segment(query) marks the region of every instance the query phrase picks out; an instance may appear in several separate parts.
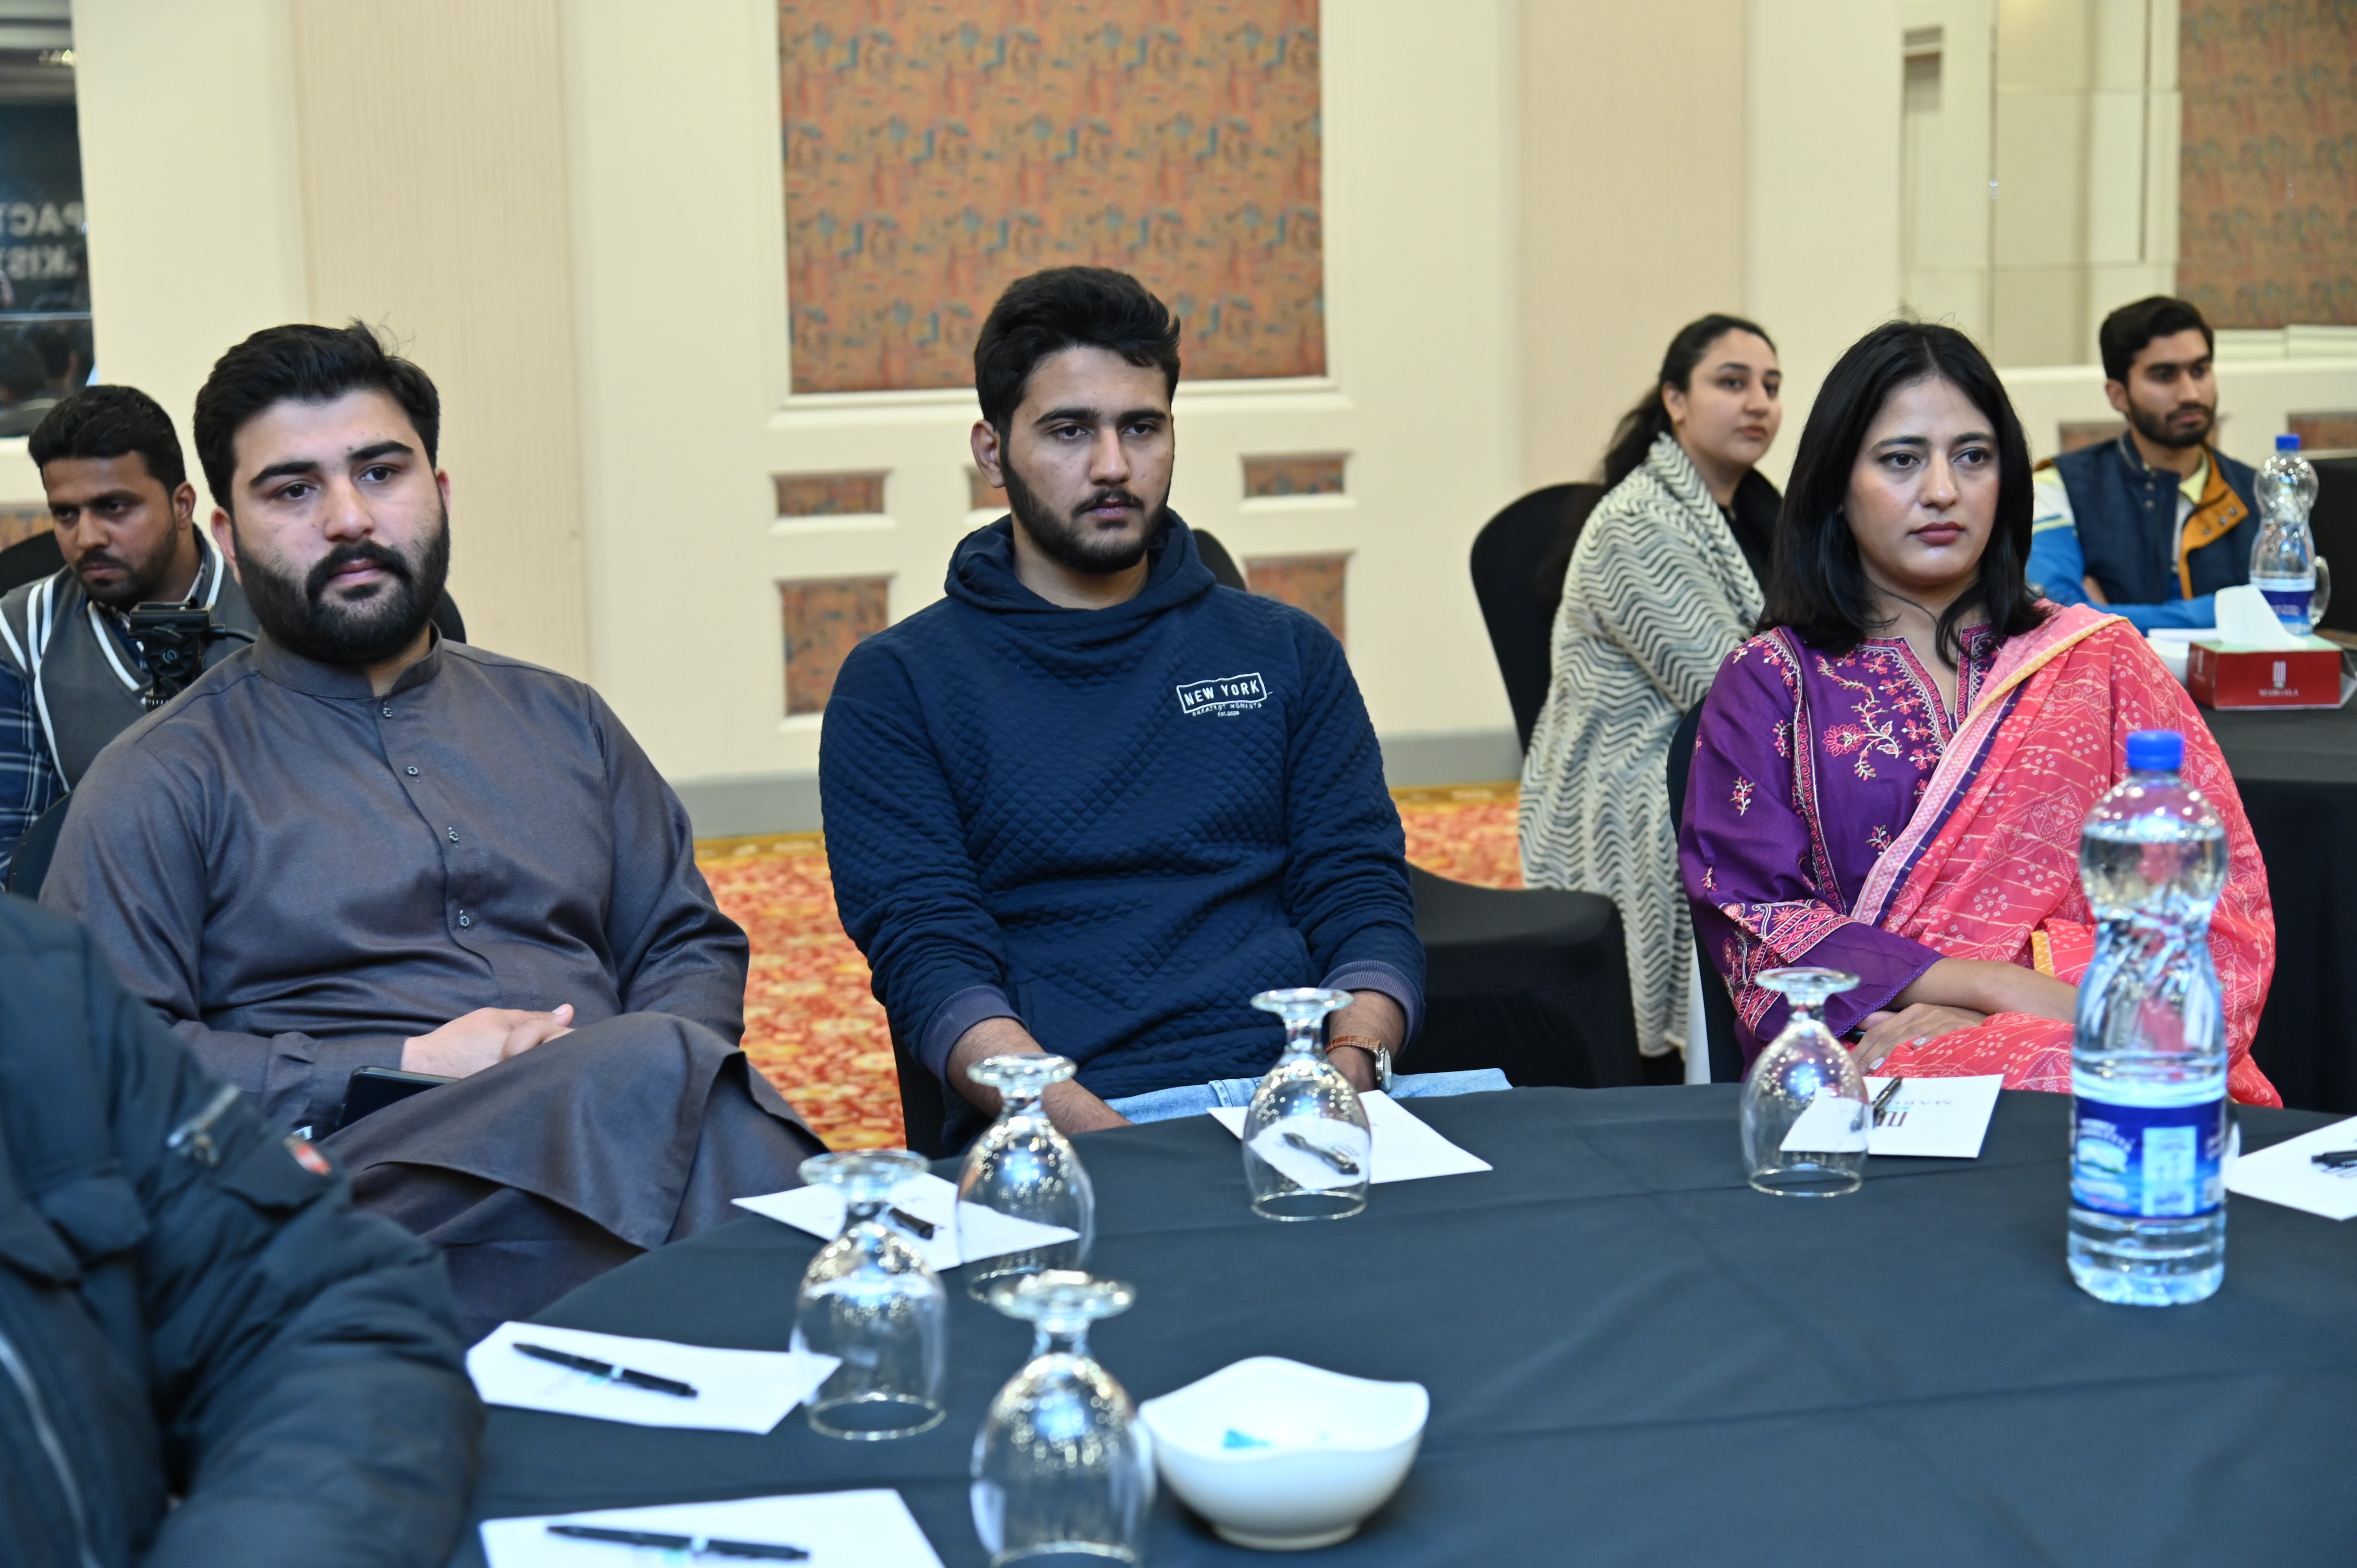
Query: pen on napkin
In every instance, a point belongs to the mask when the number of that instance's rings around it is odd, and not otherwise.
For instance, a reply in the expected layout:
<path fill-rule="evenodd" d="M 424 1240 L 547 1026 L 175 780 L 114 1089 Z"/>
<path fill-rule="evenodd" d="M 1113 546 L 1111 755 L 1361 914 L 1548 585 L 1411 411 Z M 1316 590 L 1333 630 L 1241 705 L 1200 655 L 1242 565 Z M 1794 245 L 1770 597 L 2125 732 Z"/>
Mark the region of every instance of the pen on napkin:
<path fill-rule="evenodd" d="M 930 1240 L 935 1238 L 938 1228 L 934 1223 L 921 1219 L 894 1205 L 887 1212 L 920 1240 Z"/>
<path fill-rule="evenodd" d="M 566 1524 L 548 1524 L 548 1534 L 574 1540 L 683 1552 L 693 1554 L 777 1561 L 807 1561 L 812 1553 L 795 1546 Z"/>
<path fill-rule="evenodd" d="M 522 1355 L 606 1379 L 609 1382 L 620 1383 L 677 1397 L 690 1399 L 699 1398 L 697 1390 L 691 1384 L 535 1344 L 515 1342 L 511 1348 Z"/>
<path fill-rule="evenodd" d="M 1323 1147 L 1293 1131 L 1286 1131 L 1283 1135 L 1283 1141 L 1295 1149 L 1309 1154 L 1324 1162 L 1340 1174 L 1345 1176 L 1355 1176 L 1361 1173 L 1357 1163 L 1341 1155 Z"/>
<path fill-rule="evenodd" d="M 2311 1163 L 2321 1169 L 2338 1171 L 2357 1165 L 2357 1149 L 2321 1152 L 2310 1156 Z"/>
<path fill-rule="evenodd" d="M 1879 1126 L 1882 1122 L 1886 1108 L 1906 1079 L 1900 1077 L 1894 1077 L 1888 1080 L 1885 1087 L 1873 1100 L 1871 1124 Z"/>

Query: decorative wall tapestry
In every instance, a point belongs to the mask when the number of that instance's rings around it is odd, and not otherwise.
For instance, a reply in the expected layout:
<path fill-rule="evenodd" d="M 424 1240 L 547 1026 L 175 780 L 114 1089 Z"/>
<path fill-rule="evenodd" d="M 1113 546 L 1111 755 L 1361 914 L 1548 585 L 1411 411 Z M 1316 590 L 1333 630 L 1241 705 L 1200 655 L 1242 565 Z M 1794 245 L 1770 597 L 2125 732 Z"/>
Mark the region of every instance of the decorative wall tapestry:
<path fill-rule="evenodd" d="M 793 386 L 798 393 L 971 386 L 973 341 L 992 302 L 1011 279 L 1049 265 L 1087 263 L 1134 272 L 1183 319 L 1185 374 L 1190 379 L 1261 378 L 1324 373 L 1318 0 L 780 0 L 783 144 Z"/>
<path fill-rule="evenodd" d="M 2357 324 L 2357 6 L 2347 0 L 2185 0 L 2180 19 L 2180 85 L 2183 96 L 2179 287 L 2218 328 L 2265 328 L 2291 324 Z"/>

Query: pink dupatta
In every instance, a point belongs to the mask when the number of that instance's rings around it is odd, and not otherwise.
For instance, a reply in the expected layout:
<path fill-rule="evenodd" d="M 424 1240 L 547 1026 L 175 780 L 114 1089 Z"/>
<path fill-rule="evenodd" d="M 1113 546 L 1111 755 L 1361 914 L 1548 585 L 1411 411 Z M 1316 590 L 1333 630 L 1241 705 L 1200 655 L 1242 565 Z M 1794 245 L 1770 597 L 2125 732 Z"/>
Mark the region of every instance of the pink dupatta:
<path fill-rule="evenodd" d="M 1907 826 L 1878 860 L 1851 915 L 1952 957 L 2014 962 L 2078 983 L 2093 957 L 2093 926 L 2078 875 L 2079 831 L 2088 810 L 2122 777 L 2126 735 L 2140 728 L 2175 729 L 2186 736 L 2185 778 L 2212 801 L 2227 829 L 2230 876 L 2211 924 L 2212 954 L 2221 982 L 2231 1047 L 2230 1095 L 2242 1104 L 2281 1105 L 2280 1097 L 2249 1055 L 2275 961 L 2275 935 L 2264 865 L 2223 757 L 2191 701 L 2128 622 L 2080 605 L 2057 611 L 2037 630 L 2007 640 L 1976 705 L 1951 743 Z M 1910 1078 L 2004 1073 L 2007 1087 L 2069 1092 L 2072 1025 L 2000 1013 L 1980 1026 L 1894 1051 L 1879 1070 Z"/>

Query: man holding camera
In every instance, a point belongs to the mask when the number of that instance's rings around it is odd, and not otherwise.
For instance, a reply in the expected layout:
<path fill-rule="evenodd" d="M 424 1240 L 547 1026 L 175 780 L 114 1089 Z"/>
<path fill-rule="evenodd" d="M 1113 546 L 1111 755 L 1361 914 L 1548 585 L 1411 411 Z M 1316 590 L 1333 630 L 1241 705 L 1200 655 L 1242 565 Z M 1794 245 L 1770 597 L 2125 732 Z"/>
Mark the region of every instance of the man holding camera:
<path fill-rule="evenodd" d="M 193 520 L 197 499 L 171 419 L 153 399 L 131 387 L 100 385 L 77 392 L 51 408 L 30 435 L 28 454 L 39 467 L 64 568 L 0 597 L 0 877 L 27 826 L 75 785 L 104 745 L 196 674 L 252 638 L 257 625 L 219 549 Z M 151 628 L 134 628 L 133 611 L 146 604 L 180 607 Z"/>

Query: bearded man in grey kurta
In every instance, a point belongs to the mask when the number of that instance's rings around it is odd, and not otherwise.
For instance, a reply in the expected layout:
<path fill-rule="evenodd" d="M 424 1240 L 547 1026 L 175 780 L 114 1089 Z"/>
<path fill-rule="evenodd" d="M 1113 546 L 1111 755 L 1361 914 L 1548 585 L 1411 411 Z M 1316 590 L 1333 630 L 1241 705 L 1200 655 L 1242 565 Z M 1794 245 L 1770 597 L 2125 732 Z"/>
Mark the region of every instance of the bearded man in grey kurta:
<path fill-rule="evenodd" d="M 331 1126 L 355 1068 L 403 1067 L 457 1078 L 337 1132 L 324 1145 L 351 1170 L 357 1197 L 443 1246 L 469 1328 L 527 1314 L 604 1267 L 728 1217 L 731 1198 L 795 1185 L 795 1165 L 821 1147 L 738 1050 L 748 947 L 696 871 L 685 811 L 613 712 L 578 681 L 434 636 L 420 609 L 438 597 L 449 535 L 432 501 L 437 405 L 421 371 L 384 352 L 362 328 L 279 328 L 230 351 L 198 401 L 197 440 L 216 498 L 240 510 L 215 513 L 264 634 L 104 750 L 77 789 L 42 897 L 88 925 L 120 972 L 216 1072 L 252 1093 L 280 1124 Z"/>

